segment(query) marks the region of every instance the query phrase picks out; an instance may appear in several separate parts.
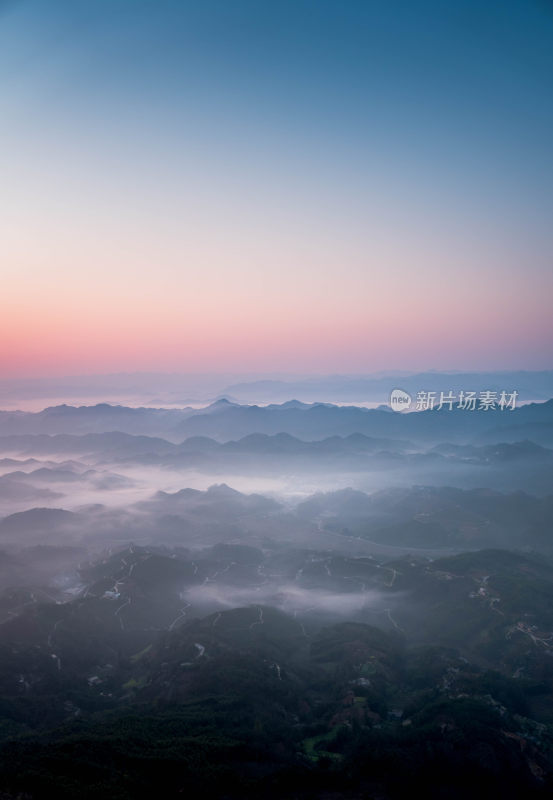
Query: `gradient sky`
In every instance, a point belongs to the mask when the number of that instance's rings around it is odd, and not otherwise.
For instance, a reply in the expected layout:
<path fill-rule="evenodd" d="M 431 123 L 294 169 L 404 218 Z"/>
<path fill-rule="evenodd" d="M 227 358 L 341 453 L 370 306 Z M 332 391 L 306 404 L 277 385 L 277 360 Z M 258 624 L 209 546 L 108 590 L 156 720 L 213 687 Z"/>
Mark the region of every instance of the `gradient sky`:
<path fill-rule="evenodd" d="M 3 376 L 96 373 L 121 370 L 359 372 L 387 369 L 466 369 L 541 368 L 552 367 L 553 233 L 553 5 L 547 0 L 400 1 L 346 0 L 66 0 L 0 2 L 0 264 L 2 269 L 0 363 Z"/>

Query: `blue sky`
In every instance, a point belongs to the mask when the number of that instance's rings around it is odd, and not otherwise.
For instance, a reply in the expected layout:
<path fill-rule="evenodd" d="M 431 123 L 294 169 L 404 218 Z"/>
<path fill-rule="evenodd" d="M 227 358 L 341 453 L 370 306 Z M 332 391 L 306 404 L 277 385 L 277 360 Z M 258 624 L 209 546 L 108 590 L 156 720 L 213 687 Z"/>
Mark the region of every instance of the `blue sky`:
<path fill-rule="evenodd" d="M 176 1 L 4 2 L 0 18 L 0 100 L 4 196 L 6 288 L 12 314 L 7 320 L 5 369 L 32 373 L 55 368 L 116 368 L 176 367 L 230 369 L 353 369 L 550 367 L 551 333 L 548 311 L 551 295 L 553 5 L 545 2 L 366 2 L 315 0 L 180 2 Z M 376 352 L 373 338 L 387 321 L 400 333 Z M 461 331 L 468 314 L 471 330 Z"/>

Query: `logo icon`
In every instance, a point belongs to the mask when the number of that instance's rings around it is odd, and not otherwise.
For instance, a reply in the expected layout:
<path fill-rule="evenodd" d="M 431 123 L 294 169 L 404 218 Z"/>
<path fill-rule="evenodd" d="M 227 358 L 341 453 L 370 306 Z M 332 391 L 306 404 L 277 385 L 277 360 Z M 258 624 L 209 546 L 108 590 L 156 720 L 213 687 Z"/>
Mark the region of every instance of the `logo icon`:
<path fill-rule="evenodd" d="M 410 395 L 404 391 L 400 389 L 395 389 L 391 392 L 390 399 L 390 404 L 392 409 L 396 411 L 400 411 L 407 410 L 410 406 L 412 399 Z"/>

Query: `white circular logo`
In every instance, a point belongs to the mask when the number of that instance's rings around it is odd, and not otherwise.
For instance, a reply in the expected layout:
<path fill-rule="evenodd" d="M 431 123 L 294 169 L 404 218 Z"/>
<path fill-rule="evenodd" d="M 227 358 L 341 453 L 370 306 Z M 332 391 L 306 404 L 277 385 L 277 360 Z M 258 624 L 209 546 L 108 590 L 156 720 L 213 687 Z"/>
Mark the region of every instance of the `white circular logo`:
<path fill-rule="evenodd" d="M 404 391 L 400 389 L 395 389 L 391 392 L 390 399 L 390 404 L 392 409 L 396 411 L 402 411 L 407 410 L 410 406 L 412 399 L 410 395 Z"/>

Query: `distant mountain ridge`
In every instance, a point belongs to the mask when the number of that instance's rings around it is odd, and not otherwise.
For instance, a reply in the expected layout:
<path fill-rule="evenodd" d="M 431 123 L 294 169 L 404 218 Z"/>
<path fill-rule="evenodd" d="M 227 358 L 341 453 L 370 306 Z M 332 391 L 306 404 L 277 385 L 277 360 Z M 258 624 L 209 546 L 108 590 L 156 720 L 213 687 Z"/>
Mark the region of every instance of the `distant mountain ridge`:
<path fill-rule="evenodd" d="M 430 371 L 406 374 L 400 372 L 367 376 L 351 375 L 317 376 L 297 379 L 277 380 L 259 380 L 230 384 L 221 392 L 237 398 L 241 402 L 279 402 L 291 397 L 297 397 L 306 402 L 323 399 L 334 402 L 367 402 L 378 403 L 387 402 L 391 391 L 396 388 L 400 388 L 414 395 L 419 391 L 469 391 L 512 391 L 516 389 L 523 398 L 534 401 L 543 401 L 553 396 L 553 370 L 534 371 L 514 370 L 489 373 L 477 372 L 444 372 Z"/>
<path fill-rule="evenodd" d="M 356 434 L 380 438 L 400 438 L 414 441 L 451 442 L 511 442 L 529 439 L 541 444 L 553 444 L 553 399 L 542 403 L 532 403 L 510 410 L 475 411 L 438 409 L 406 414 L 392 413 L 388 410 L 320 403 L 306 404 L 294 400 L 266 406 L 242 405 L 222 399 L 202 409 L 186 408 L 178 410 L 135 408 L 103 404 L 77 407 L 64 405 L 46 409 L 40 412 L 0 412 L 0 438 L 16 435 L 74 435 L 99 434 L 122 435 L 126 434 L 162 437 L 176 443 L 193 436 L 209 437 L 221 442 L 233 440 L 252 434 L 288 434 L 304 440 L 322 439 L 331 436 L 345 436 Z"/>

